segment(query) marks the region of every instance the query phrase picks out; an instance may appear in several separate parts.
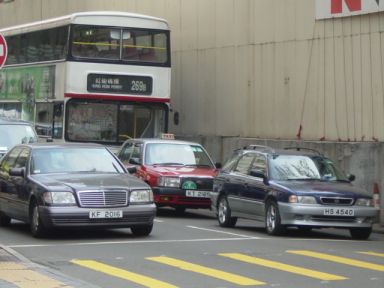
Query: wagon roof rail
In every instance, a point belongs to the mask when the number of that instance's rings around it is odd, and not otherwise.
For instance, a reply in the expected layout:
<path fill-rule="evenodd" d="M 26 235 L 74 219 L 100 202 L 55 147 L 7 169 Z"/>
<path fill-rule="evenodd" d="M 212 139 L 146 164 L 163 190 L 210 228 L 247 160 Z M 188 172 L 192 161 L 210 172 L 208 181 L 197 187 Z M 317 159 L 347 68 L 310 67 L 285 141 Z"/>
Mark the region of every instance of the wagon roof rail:
<path fill-rule="evenodd" d="M 304 147 L 296 146 L 292 146 L 294 147 L 285 147 L 284 150 L 290 150 L 303 151 L 301 150 L 305 151 L 309 151 L 314 153 L 320 156 L 324 156 L 321 152 L 315 149 L 308 148 Z"/>

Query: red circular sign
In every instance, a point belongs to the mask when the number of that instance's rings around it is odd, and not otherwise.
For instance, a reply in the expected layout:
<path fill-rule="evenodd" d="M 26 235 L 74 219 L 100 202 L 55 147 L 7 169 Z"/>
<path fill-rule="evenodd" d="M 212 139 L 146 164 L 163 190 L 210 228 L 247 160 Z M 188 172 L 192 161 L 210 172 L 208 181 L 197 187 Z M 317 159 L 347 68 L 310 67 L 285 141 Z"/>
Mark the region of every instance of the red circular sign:
<path fill-rule="evenodd" d="M 0 69 L 4 64 L 6 60 L 7 56 L 7 46 L 5 38 L 0 34 Z"/>

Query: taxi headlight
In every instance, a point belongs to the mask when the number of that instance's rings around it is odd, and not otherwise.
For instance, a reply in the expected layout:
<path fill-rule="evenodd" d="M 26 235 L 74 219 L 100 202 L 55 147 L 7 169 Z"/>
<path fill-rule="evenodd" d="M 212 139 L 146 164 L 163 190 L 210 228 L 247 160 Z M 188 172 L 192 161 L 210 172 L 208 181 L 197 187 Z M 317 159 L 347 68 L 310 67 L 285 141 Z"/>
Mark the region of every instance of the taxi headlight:
<path fill-rule="evenodd" d="M 180 178 L 178 177 L 167 177 L 163 176 L 158 178 L 158 186 L 163 187 L 173 187 L 177 188 L 180 187 Z"/>
<path fill-rule="evenodd" d="M 291 203 L 309 204 L 315 204 L 317 203 L 315 197 L 311 196 L 301 196 L 291 195 L 288 200 L 290 204 Z"/>
<path fill-rule="evenodd" d="M 372 199 L 364 198 L 358 198 L 356 201 L 355 205 L 358 206 L 364 206 L 369 207 L 373 206 L 373 202 Z"/>
<path fill-rule="evenodd" d="M 70 192 L 45 192 L 43 196 L 45 204 L 62 204 L 75 205 L 76 203 L 76 201 L 74 195 Z"/>
<path fill-rule="evenodd" d="M 130 203 L 144 203 L 153 202 L 153 195 L 152 190 L 132 190 L 130 194 Z"/>

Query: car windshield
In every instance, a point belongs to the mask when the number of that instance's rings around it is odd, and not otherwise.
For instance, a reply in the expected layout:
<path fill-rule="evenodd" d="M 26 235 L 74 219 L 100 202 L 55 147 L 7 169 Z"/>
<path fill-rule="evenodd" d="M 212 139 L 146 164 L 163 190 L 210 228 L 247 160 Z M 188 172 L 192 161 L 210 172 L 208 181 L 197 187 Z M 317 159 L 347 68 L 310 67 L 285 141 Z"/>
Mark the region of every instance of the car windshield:
<path fill-rule="evenodd" d="M 176 165 L 188 166 L 209 167 L 211 168 L 214 167 L 212 162 L 207 154 L 204 150 L 200 145 L 187 144 L 165 143 L 151 143 L 147 144 L 145 154 L 145 159 L 144 163 L 148 165 L 167 165 L 171 166 Z"/>
<path fill-rule="evenodd" d="M 329 159 L 322 157 L 312 157 L 300 155 L 273 155 L 270 160 L 270 178 L 274 180 L 310 180 L 337 181 L 348 181 L 347 177 L 340 171 L 334 165 Z"/>
<path fill-rule="evenodd" d="M 38 141 L 36 134 L 31 126 L 27 125 L 17 125 L 11 124 L 13 125 L 4 124 L 6 125 L 0 125 L 0 147 L 4 147 L 8 149 L 18 144 L 22 144 L 36 142 Z"/>
<path fill-rule="evenodd" d="M 31 169 L 32 174 L 60 173 L 65 172 L 73 173 L 78 172 L 96 173 L 100 172 L 107 173 L 124 173 L 123 169 L 118 162 L 106 148 L 88 148 L 49 148 L 35 149 L 32 154 Z"/>

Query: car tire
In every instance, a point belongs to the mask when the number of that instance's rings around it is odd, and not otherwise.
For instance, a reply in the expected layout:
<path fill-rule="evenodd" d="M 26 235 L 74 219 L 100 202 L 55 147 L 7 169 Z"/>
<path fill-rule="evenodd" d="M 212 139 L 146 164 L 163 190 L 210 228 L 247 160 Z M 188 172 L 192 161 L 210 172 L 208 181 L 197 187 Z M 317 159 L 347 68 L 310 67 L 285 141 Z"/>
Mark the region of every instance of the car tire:
<path fill-rule="evenodd" d="M 32 234 L 35 238 L 40 238 L 46 235 L 46 229 L 43 224 L 41 220 L 39 212 L 38 205 L 35 200 L 31 203 L 30 218 L 30 230 Z"/>
<path fill-rule="evenodd" d="M 9 226 L 11 222 L 11 218 L 6 215 L 2 212 L 0 212 L 0 226 Z"/>
<path fill-rule="evenodd" d="M 277 203 L 273 200 L 269 200 L 266 204 L 265 220 L 265 224 L 266 230 L 269 235 L 280 235 L 284 233 L 285 232 L 285 228 L 286 227 L 281 224 L 281 219 Z"/>
<path fill-rule="evenodd" d="M 226 196 L 221 196 L 219 199 L 218 204 L 217 211 L 218 209 L 217 218 L 220 226 L 223 227 L 233 227 L 236 225 L 237 219 L 236 217 L 231 217 L 231 210 Z"/>
<path fill-rule="evenodd" d="M 350 234 L 353 239 L 361 240 L 365 240 L 369 238 L 372 232 L 372 228 L 350 228 Z"/>
<path fill-rule="evenodd" d="M 135 226 L 131 227 L 131 231 L 133 235 L 138 236 L 148 236 L 151 232 L 153 228 L 153 224 L 148 224 L 150 225 L 145 225 Z"/>

